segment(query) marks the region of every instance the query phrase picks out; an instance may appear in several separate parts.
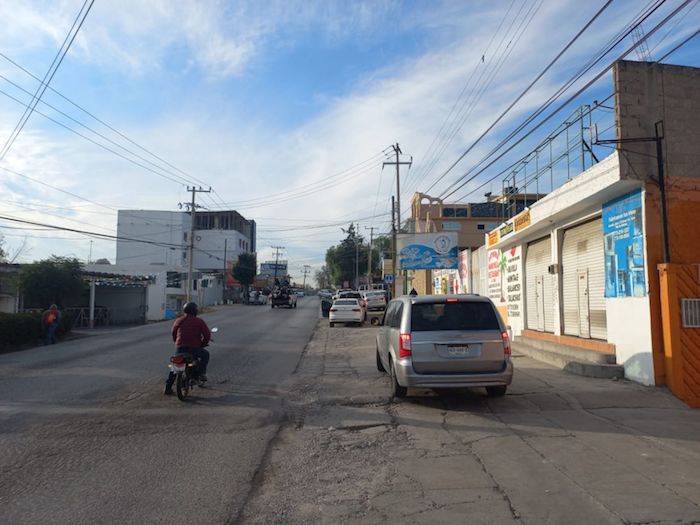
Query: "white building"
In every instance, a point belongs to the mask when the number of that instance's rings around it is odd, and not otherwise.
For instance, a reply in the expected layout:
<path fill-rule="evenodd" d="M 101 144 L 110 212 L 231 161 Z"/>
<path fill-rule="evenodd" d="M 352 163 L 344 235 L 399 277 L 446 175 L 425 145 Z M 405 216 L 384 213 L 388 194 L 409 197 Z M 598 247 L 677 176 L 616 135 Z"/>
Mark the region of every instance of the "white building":
<path fill-rule="evenodd" d="M 188 264 L 189 237 L 191 229 L 191 216 L 189 212 L 179 212 L 148 210 L 119 210 L 117 230 L 119 239 L 117 243 L 116 264 L 128 266 L 164 266 L 178 268 L 186 268 Z M 222 271 L 236 261 L 240 253 L 256 251 L 256 222 L 247 220 L 235 211 L 197 212 L 195 218 L 193 267 L 200 271 Z"/>

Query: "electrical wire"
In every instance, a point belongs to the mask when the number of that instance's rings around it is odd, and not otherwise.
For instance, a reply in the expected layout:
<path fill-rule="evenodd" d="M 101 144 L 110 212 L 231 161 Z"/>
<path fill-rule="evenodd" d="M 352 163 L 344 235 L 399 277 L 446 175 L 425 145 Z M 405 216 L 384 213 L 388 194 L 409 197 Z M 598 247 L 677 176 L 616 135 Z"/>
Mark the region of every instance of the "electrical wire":
<path fill-rule="evenodd" d="M 427 192 L 437 185 L 450 171 L 456 167 L 458 163 L 476 147 L 486 135 L 492 131 L 498 124 L 523 98 L 559 60 L 590 27 L 603 13 L 612 3 L 613 0 L 608 0 L 594 15 L 555 56 L 547 65 L 507 107 L 489 126 L 448 168 L 426 191 Z"/>
<path fill-rule="evenodd" d="M 25 111 L 8 139 L 0 152 L 0 161 L 4 159 L 7 153 L 13 145 L 15 140 L 24 127 L 57 71 L 81 28 L 94 3 L 94 0 L 90 0 L 90 4 L 86 7 L 88 0 L 85 1 L 59 50 L 42 81 L 42 83 L 37 89 L 30 104 Z"/>
<path fill-rule="evenodd" d="M 541 114 L 574 82 L 580 78 L 629 35 L 636 27 L 653 14 L 666 0 L 662 0 L 640 19 L 634 26 L 630 28 L 607 50 L 578 73 L 563 86 L 550 99 L 531 115 L 495 147 L 483 158 L 449 187 L 440 197 L 447 198 L 462 188 L 504 156 L 567 106 L 577 97 L 601 78 L 617 61 L 621 60 L 668 22 L 686 5 L 693 0 L 685 0 L 682 5 L 674 10 L 645 35 L 605 67 L 582 87 L 537 124 L 522 137 L 485 166 L 481 168 L 478 167 L 485 162 L 531 122 Z M 470 177 L 468 176 L 478 169 L 475 174 Z"/>
<path fill-rule="evenodd" d="M 439 154 L 430 167 L 428 173 L 432 170 L 444 153 L 446 149 L 463 127 L 464 124 L 476 108 L 478 103 L 490 86 L 513 51 L 543 4 L 543 0 L 538 3 L 533 1 L 502 53 L 497 58 L 495 65 L 486 78 L 477 88 L 470 104 L 467 110 L 456 124 L 445 142 Z M 428 192 L 432 189 L 432 186 L 425 191 Z M 507 33 L 502 40 L 504 43 Z"/>
<path fill-rule="evenodd" d="M 418 158 L 423 159 L 428 159 L 424 164 L 423 161 L 414 174 L 416 178 L 424 174 L 426 170 L 424 167 L 430 163 L 435 154 L 434 145 L 437 149 L 436 143 L 445 129 L 446 125 L 450 122 L 449 129 L 453 128 L 451 120 L 456 109 L 462 100 L 474 77 L 478 69 L 484 63 L 483 58 L 489 53 L 489 62 L 492 60 L 489 51 L 496 36 L 500 31 L 515 4 L 516 0 L 512 0 L 505 14 L 501 20 L 496 30 L 492 35 L 488 43 L 476 65 L 472 70 L 468 78 L 437 133 L 424 153 Z M 406 180 L 409 185 L 414 181 Z M 461 111 L 462 105 L 457 113 L 457 116 Z"/>

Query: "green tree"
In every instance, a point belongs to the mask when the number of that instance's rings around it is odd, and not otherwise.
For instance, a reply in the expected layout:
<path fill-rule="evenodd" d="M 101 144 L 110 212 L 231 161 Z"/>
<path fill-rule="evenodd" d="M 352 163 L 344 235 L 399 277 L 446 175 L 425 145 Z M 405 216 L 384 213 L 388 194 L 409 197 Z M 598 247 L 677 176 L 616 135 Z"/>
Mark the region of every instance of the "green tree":
<path fill-rule="evenodd" d="M 256 274 L 257 266 L 257 259 L 256 254 L 244 252 L 244 253 L 239 254 L 237 262 L 232 271 L 232 276 L 242 284 L 244 288 L 246 297 L 248 296 L 249 287 L 253 282 Z"/>
<path fill-rule="evenodd" d="M 319 289 L 330 289 L 333 285 L 332 278 L 327 266 L 323 265 L 320 270 L 315 271 L 315 278 L 317 285 Z"/>
<path fill-rule="evenodd" d="M 80 262 L 75 258 L 52 256 L 51 258 L 39 261 L 22 267 L 19 276 L 19 288 L 24 297 L 25 306 L 45 308 L 53 302 L 61 307 L 78 304 L 88 285 L 83 281 Z"/>
<path fill-rule="evenodd" d="M 347 236 L 339 244 L 328 249 L 326 253 L 326 266 L 331 277 L 331 282 L 343 285 L 344 280 L 354 285 L 355 280 L 356 260 L 360 277 L 365 276 L 367 272 L 368 256 L 368 250 L 363 237 L 357 233 L 354 224 L 350 224 L 348 228 L 342 230 Z"/>

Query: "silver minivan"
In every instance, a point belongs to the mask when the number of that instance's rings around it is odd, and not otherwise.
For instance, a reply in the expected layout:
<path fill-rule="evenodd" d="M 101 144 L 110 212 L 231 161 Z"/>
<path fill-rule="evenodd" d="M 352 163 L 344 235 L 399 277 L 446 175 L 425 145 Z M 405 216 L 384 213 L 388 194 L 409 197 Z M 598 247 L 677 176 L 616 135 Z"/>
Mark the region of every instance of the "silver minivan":
<path fill-rule="evenodd" d="M 457 295 L 402 296 L 391 301 L 387 307 L 376 341 L 376 364 L 379 371 L 388 373 L 391 378 L 392 396 L 406 397 L 408 387 L 428 388 L 485 387 L 489 396 L 503 396 L 512 380 L 513 370 L 510 341 L 507 329 L 491 300 L 485 297 L 467 294 Z"/>

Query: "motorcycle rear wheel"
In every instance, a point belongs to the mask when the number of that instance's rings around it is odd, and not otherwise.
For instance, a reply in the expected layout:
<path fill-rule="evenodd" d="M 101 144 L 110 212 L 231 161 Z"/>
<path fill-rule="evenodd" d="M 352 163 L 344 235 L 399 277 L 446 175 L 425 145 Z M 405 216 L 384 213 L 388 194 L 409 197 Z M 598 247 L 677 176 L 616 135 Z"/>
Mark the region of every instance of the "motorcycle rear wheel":
<path fill-rule="evenodd" d="M 176 378 L 176 391 L 178 399 L 182 401 L 188 396 L 190 388 L 189 381 L 185 374 L 182 372 L 178 372 Z"/>

